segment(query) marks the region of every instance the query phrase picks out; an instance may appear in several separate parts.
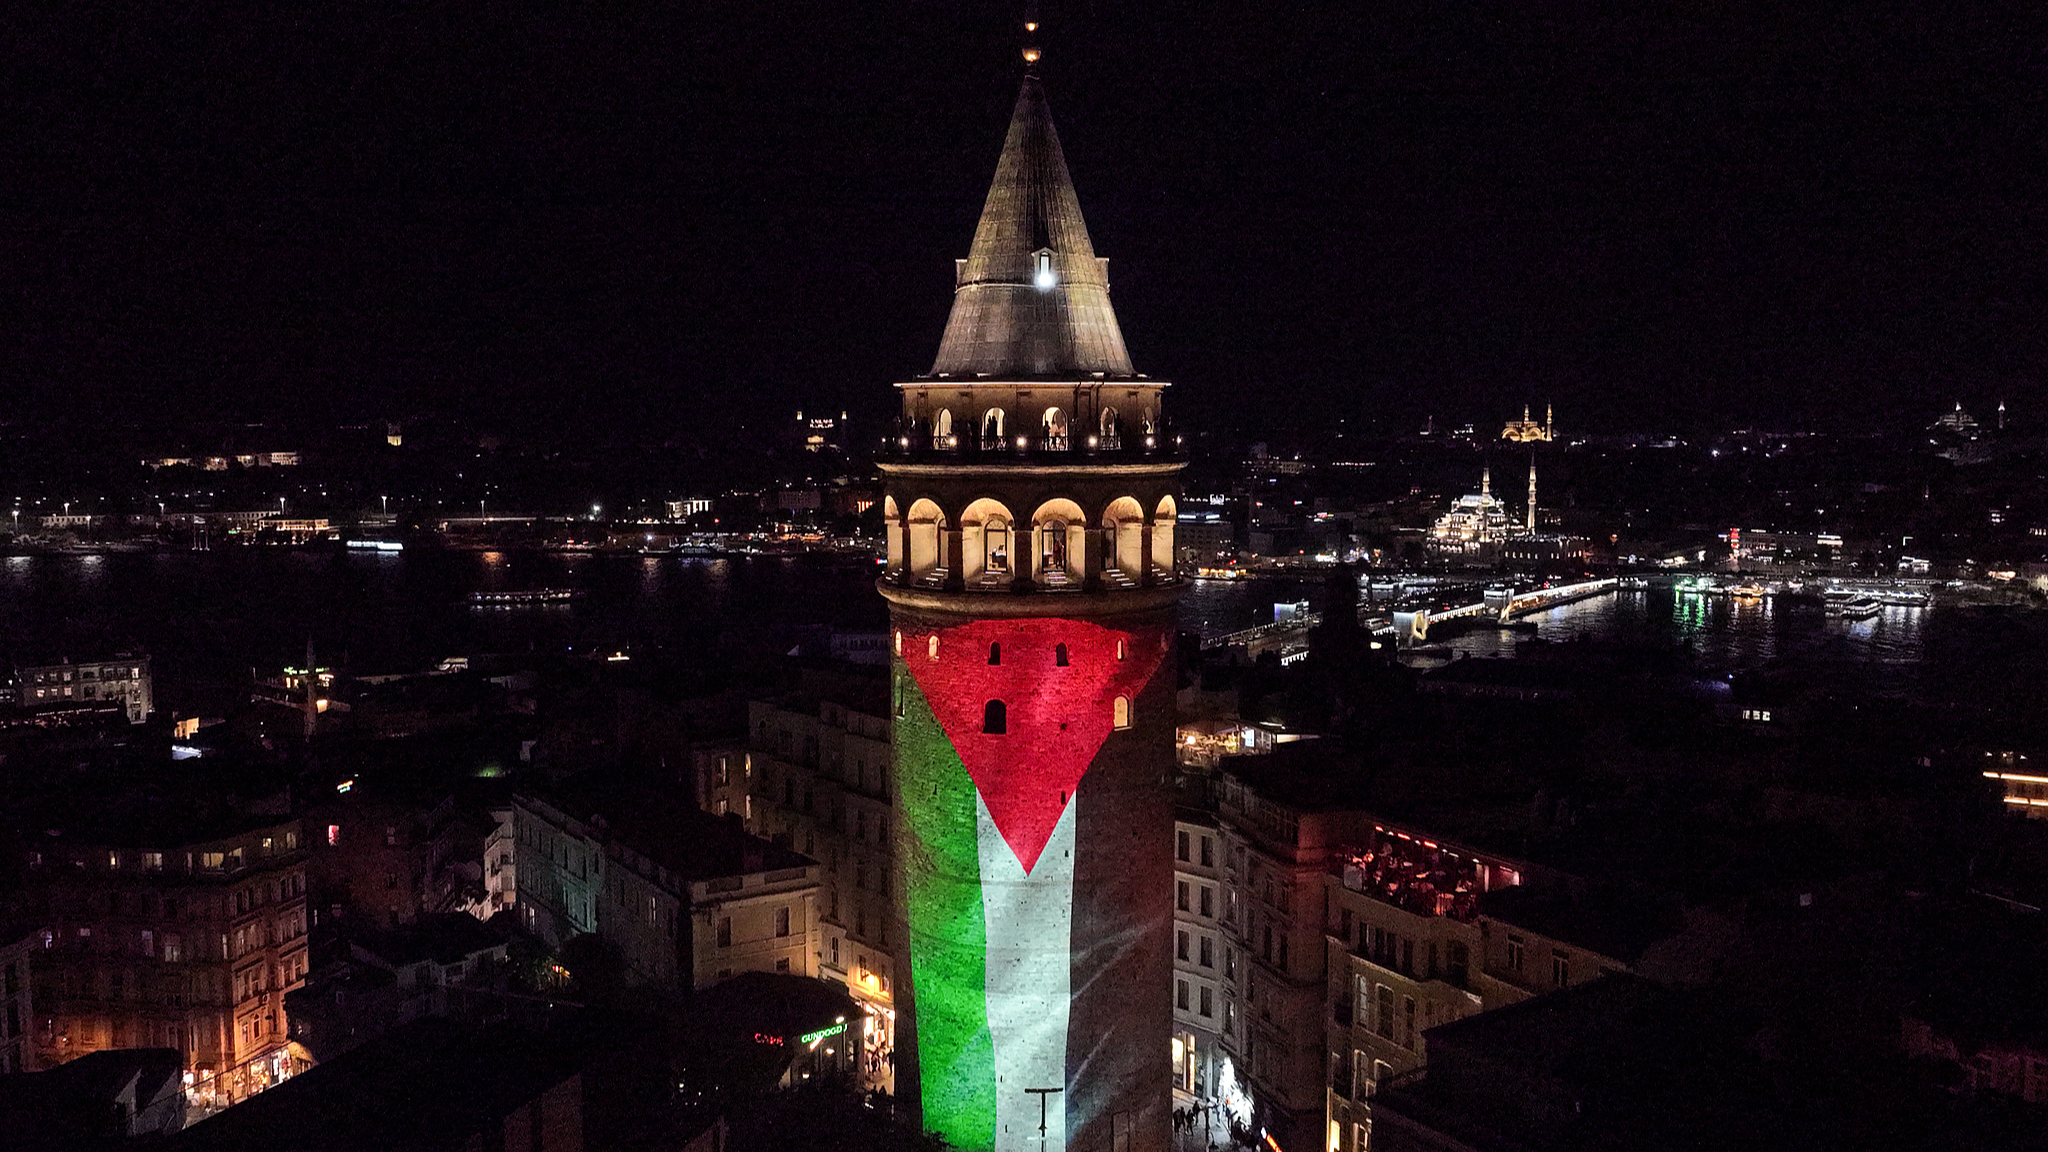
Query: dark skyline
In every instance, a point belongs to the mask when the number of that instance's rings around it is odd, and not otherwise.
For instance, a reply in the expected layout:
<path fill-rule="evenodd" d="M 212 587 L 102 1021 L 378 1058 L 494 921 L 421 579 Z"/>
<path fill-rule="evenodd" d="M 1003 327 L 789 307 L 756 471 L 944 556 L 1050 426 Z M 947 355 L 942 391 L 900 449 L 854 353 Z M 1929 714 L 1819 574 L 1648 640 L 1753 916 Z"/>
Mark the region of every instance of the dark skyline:
<path fill-rule="evenodd" d="M 334 4 L 305 13 L 254 5 L 39 5 L 11 20 L 5 318 L 0 367 L 21 417 L 381 417 L 467 410 L 510 427 L 723 433 L 735 419 L 783 419 L 798 406 L 886 413 L 890 383 L 928 369 L 947 313 L 952 259 L 965 255 L 1021 71 L 1010 6 L 921 3 L 799 13 L 732 3 L 582 7 L 527 2 L 486 7 Z M 1565 430 L 1799 424 L 1859 428 L 1923 421 L 1953 400 L 2032 415 L 2044 355 L 2041 106 L 2048 24 L 2025 5 L 1966 9 L 1483 5 L 1347 11 L 1208 5 L 1137 14 L 1117 5 L 1044 5 L 1050 104 L 1138 371 L 1174 380 L 1183 419 L 1497 420 L 1554 400 Z"/>

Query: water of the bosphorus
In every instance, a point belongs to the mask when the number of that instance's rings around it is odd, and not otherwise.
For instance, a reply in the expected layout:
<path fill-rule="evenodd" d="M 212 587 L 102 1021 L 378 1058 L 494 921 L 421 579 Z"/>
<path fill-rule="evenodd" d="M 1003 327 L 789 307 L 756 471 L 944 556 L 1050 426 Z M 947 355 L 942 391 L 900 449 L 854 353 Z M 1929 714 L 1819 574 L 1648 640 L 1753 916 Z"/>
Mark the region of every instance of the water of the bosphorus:
<path fill-rule="evenodd" d="M 666 556 L 419 550 L 387 554 L 240 547 L 204 552 L 0 557 L 0 658 L 23 663 L 140 648 L 153 654 L 160 706 L 198 710 L 244 691 L 249 671 L 299 662 L 310 639 L 321 661 L 344 661 L 357 672 L 409 670 L 462 654 L 780 640 L 812 627 L 879 631 L 887 622 L 872 563 L 804 557 L 689 558 Z M 1864 622 L 1830 619 L 1817 604 L 1769 600 L 1753 604 L 1651 588 L 1599 596 L 1530 617 L 1544 640 L 1592 639 L 1657 646 L 1707 673 L 1792 661 L 1876 694 L 1966 699 L 2048 687 L 2048 613 L 2018 607 L 1891 608 Z M 1271 620 L 1274 603 L 1322 599 L 1321 580 L 1193 581 L 1180 606 L 1183 630 L 1211 636 Z M 544 588 L 579 588 L 584 598 L 560 606 L 489 609 L 468 604 L 472 591 Z M 1442 641 L 1449 654 L 1508 655 L 1527 635 L 1481 627 Z"/>

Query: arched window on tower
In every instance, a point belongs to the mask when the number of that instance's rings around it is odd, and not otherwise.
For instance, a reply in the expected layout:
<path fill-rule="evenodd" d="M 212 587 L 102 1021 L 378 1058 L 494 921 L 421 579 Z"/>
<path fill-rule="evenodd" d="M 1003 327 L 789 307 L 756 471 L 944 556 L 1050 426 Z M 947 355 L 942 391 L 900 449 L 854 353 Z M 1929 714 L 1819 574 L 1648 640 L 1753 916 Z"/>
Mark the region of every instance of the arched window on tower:
<path fill-rule="evenodd" d="M 1129 698 L 1124 696 L 1117 696 L 1113 702 L 1113 728 L 1118 730 L 1127 729 L 1131 726 L 1131 710 Z"/>
<path fill-rule="evenodd" d="M 1101 410 L 1099 424 L 1100 446 L 1109 450 L 1120 448 L 1121 430 L 1121 422 L 1115 407 L 1105 407 Z"/>
<path fill-rule="evenodd" d="M 985 703 L 983 729 L 984 734 L 1006 734 L 1006 704 L 1000 700 L 990 700 Z"/>
<path fill-rule="evenodd" d="M 1066 450 L 1069 446 L 1069 427 L 1067 415 L 1060 408 L 1052 407 L 1045 412 L 1042 427 L 1044 447 L 1050 450 Z"/>
<path fill-rule="evenodd" d="M 1001 647 L 1000 642 L 991 642 L 989 650 L 988 665 L 995 666 L 1001 664 Z"/>
<path fill-rule="evenodd" d="M 1055 649 L 1055 663 L 1057 667 L 1069 667 L 1069 649 L 1065 643 L 1058 643 Z"/>
<path fill-rule="evenodd" d="M 938 659 L 939 643 L 938 636 L 934 635 L 928 638 L 927 648 L 928 658 L 934 660 Z"/>
<path fill-rule="evenodd" d="M 1003 447 L 1004 427 L 1004 414 L 1001 408 L 990 408 L 984 412 L 981 424 L 981 442 L 984 449 L 997 449 Z"/>
<path fill-rule="evenodd" d="M 1115 648 L 1115 658 L 1119 661 L 1123 661 L 1126 657 L 1126 642 L 1121 638 L 1117 640 Z M 936 638 L 932 643 L 936 644 Z"/>

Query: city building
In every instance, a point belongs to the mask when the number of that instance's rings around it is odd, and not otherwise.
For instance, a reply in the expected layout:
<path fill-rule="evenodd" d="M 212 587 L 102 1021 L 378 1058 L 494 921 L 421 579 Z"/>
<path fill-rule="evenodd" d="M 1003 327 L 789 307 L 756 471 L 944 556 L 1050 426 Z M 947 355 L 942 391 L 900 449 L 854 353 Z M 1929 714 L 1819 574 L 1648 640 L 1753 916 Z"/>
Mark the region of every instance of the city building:
<path fill-rule="evenodd" d="M 902 956 L 901 912 L 891 889 L 897 861 L 891 830 L 898 821 L 890 787 L 891 758 L 888 680 L 883 676 L 809 674 L 804 689 L 779 699 L 749 703 L 749 751 L 711 760 L 707 793 L 714 813 L 739 812 L 749 831 L 817 860 L 821 864 L 819 974 L 826 979 L 843 982 L 863 1012 L 863 1084 L 895 1092 L 896 980 Z"/>
<path fill-rule="evenodd" d="M 1850 1107 L 1786 1088 L 1787 1070 L 1769 1067 L 1754 1048 L 1729 1035 L 1714 1007 L 1636 976 L 1616 975 L 1430 1029 L 1426 1038 L 1432 1054 L 1429 1067 L 1381 1087 L 1369 1136 L 1374 1152 L 1513 1152 L 1527 1149 L 1729 1147 L 1814 1147 L 1834 1143 L 1842 1130 L 1819 1119 L 1829 1109 Z M 1898 1146 L 1925 1147 L 1906 1135 L 1911 1110 L 1898 1100 Z"/>
<path fill-rule="evenodd" d="M 516 882 L 509 905 L 527 931 L 555 951 L 575 938 L 594 934 L 618 949 L 626 983 L 675 990 L 701 988 L 747 970 L 817 976 L 819 865 L 809 858 L 747 833 L 739 822 L 647 796 L 620 797 L 606 804 L 556 802 L 520 795 L 506 809 L 510 829 L 490 841 L 500 853 L 511 842 Z"/>
<path fill-rule="evenodd" d="M 1034 66 L 1027 70 L 969 254 L 958 262 L 950 316 L 931 372 L 898 384 L 901 411 L 893 449 L 881 461 L 891 624 L 896 858 L 907 963 L 898 973 L 897 1087 L 930 1132 L 959 1148 L 1163 1148 L 1168 1140 L 1173 1017 L 1159 991 L 1173 981 L 1171 776 L 1174 766 L 1174 535 L 1181 454 L 1161 409 L 1167 384 L 1133 369 Z"/>
<path fill-rule="evenodd" d="M 161 1139 L 181 1131 L 187 1112 L 180 1052 L 164 1048 L 131 1048 L 95 1052 L 51 1069 L 25 1075 L 0 1077 L 0 1147 L 15 1149 L 65 1149 L 82 1151 L 156 1145 Z"/>
<path fill-rule="evenodd" d="M 11 928 L 0 928 L 0 1075 L 31 1070 L 31 1050 L 27 1039 L 34 1003 L 31 958 L 34 950 L 41 947 L 41 931 L 25 925 L 17 925 Z"/>
<path fill-rule="evenodd" d="M 1175 814 L 1175 894 L 1174 1034 L 1173 1038 L 1175 1109 L 1198 1108 L 1215 1097 L 1225 1053 L 1222 1047 L 1223 1004 L 1237 993 L 1238 947 L 1225 933 L 1221 918 L 1224 894 L 1223 837 L 1212 814 L 1184 807 Z"/>
<path fill-rule="evenodd" d="M 41 936 L 30 960 L 38 997 L 32 1034 L 36 1065 L 45 1068 L 105 1049 L 164 1047 L 182 1053 L 196 1103 L 234 1101 L 296 1073 L 304 1062 L 290 1050 L 283 994 L 300 983 L 308 968 L 304 858 L 298 821 L 258 816 L 208 824 L 195 821 L 180 834 L 164 831 L 172 822 L 155 813 L 143 834 L 93 832 L 40 838 L 27 857 L 27 891 Z"/>
<path fill-rule="evenodd" d="M 343 941 L 347 954 L 323 965 L 285 996 L 292 1039 L 320 1063 L 416 1019 L 433 1015 L 481 1025 L 502 1016 L 508 1000 L 504 994 L 508 941 L 504 934 L 468 915 L 442 912 L 395 929 L 349 934 Z"/>
<path fill-rule="evenodd" d="M 1445 514 L 1435 521 L 1430 531 L 1430 542 L 1437 551 L 1455 554 L 1476 554 L 1490 551 L 1514 534 L 1517 527 L 1505 504 L 1490 492 L 1490 467 L 1483 470 L 1480 492 L 1460 496 Z"/>
<path fill-rule="evenodd" d="M 478 812 L 460 806 L 453 795 L 423 796 L 398 795 L 372 781 L 342 780 L 339 792 L 321 797 L 301 811 L 310 836 L 306 874 L 317 923 L 333 921 L 391 928 L 429 914 L 458 911 L 490 915 L 489 899 L 479 902 L 478 882 L 485 879 L 489 826 Z"/>
<path fill-rule="evenodd" d="M 1503 429 L 1502 439 L 1523 443 L 1552 442 L 1554 438 L 1554 429 L 1551 406 L 1546 405 L 1546 419 L 1539 424 L 1531 419 L 1529 408 L 1526 404 L 1521 420 L 1508 422 Z"/>
<path fill-rule="evenodd" d="M 462 1152 L 484 1149 L 529 1152 L 581 1152 L 585 1149 L 673 1148 L 685 1152 L 711 1152 L 725 1145 L 709 1130 L 719 1116 L 713 1109 L 677 1100 L 674 1075 L 664 1061 L 648 1058 L 660 1041 L 616 1017 L 597 1019 L 567 1011 L 539 1026 L 498 1023 L 479 1027 L 435 1016 L 418 1020 L 320 1065 L 248 1103 L 196 1124 L 162 1146 L 211 1152 L 273 1152 L 281 1147 L 321 1152 L 369 1149 Z"/>
<path fill-rule="evenodd" d="M 67 660 L 54 664 L 17 667 L 14 672 L 16 705 L 33 713 L 105 705 L 120 706 L 130 723 L 138 724 L 146 720 L 154 707 L 149 655 L 123 652 L 110 659 L 74 664 Z"/>
<path fill-rule="evenodd" d="M 1218 1071 L 1208 1103 L 1221 1123 L 1247 1130 L 1252 1137 L 1284 1149 L 1314 1148 L 1322 1142 L 1326 1108 L 1323 1033 L 1329 1010 L 1323 876 L 1356 845 L 1367 842 L 1371 819 L 1348 803 L 1318 795 L 1296 768 L 1306 759 L 1318 759 L 1319 751 L 1291 744 L 1269 755 L 1227 761 L 1213 784 L 1224 882 L 1218 895 L 1223 955 Z"/>
<path fill-rule="evenodd" d="M 1424 1066 L 1426 1029 L 1526 998 L 1529 992 L 1488 974 L 1488 945 L 1493 934 L 1480 919 L 1481 894 L 1522 883 L 1528 866 L 1378 821 L 1366 840 L 1334 857 L 1323 881 L 1327 911 L 1329 1068 L 1327 1152 L 1368 1152 L 1372 1127 L 1371 1100 L 1381 1083 Z M 1517 939 L 1517 966 L 1526 966 L 1532 945 Z"/>

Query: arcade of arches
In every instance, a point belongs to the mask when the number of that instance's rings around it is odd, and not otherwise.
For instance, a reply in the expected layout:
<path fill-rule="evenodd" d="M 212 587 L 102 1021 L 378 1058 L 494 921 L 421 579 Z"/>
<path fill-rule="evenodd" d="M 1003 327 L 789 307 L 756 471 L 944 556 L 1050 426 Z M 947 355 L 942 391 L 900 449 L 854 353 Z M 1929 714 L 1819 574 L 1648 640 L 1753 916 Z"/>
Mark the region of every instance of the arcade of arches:
<path fill-rule="evenodd" d="M 1172 495 L 1162 496 L 1149 510 L 1134 495 L 1113 499 L 1095 515 L 1068 498 L 1049 498 L 1024 517 L 995 498 L 978 498 L 951 516 L 930 498 L 918 498 L 904 509 L 893 496 L 885 499 L 883 511 L 887 537 L 887 579 L 899 585 L 976 590 L 1079 590 L 1085 587 L 1124 588 L 1176 582 L 1174 544 L 1177 507 Z"/>

